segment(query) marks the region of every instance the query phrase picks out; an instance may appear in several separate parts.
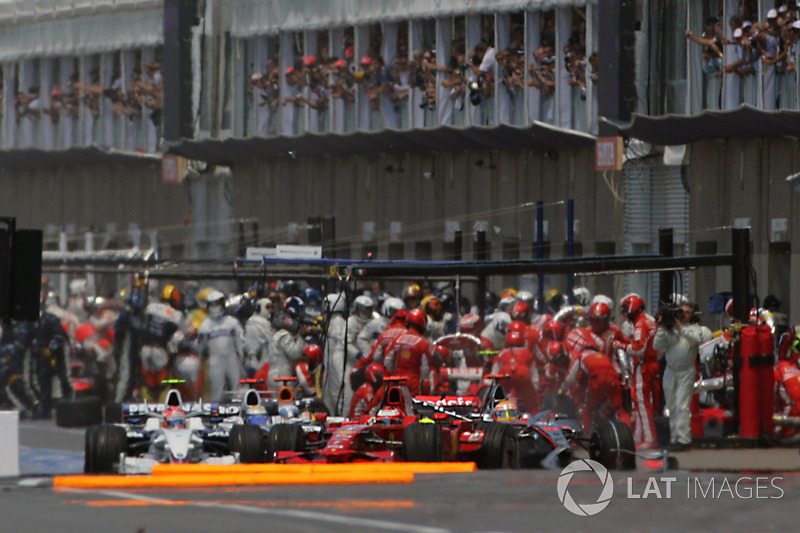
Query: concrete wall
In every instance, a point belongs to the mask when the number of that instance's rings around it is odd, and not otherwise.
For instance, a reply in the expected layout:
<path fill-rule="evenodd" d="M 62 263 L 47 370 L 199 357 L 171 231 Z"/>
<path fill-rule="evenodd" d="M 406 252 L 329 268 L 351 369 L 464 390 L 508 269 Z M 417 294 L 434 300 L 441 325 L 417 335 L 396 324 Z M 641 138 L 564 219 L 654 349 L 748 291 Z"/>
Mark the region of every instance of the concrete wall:
<path fill-rule="evenodd" d="M 690 201 L 691 249 L 694 254 L 700 241 L 716 241 L 719 253 L 731 253 L 730 229 L 736 219 L 749 218 L 753 251 L 753 264 L 757 277 L 757 293 L 761 300 L 769 293 L 774 293 L 783 303 L 783 311 L 789 314 L 800 311 L 797 301 L 800 296 L 800 273 L 797 269 L 800 247 L 800 215 L 797 211 L 798 194 L 784 181 L 787 176 L 798 171 L 800 164 L 800 147 L 797 140 L 791 137 L 757 140 L 709 140 L 696 143 L 692 146 L 690 158 L 691 188 Z M 705 302 L 712 293 L 730 289 L 730 272 L 728 268 L 719 268 L 712 274 L 701 272 L 696 278 L 695 292 L 699 301 Z M 772 235 L 771 227 L 772 219 L 787 218 L 787 232 L 783 235 Z"/>

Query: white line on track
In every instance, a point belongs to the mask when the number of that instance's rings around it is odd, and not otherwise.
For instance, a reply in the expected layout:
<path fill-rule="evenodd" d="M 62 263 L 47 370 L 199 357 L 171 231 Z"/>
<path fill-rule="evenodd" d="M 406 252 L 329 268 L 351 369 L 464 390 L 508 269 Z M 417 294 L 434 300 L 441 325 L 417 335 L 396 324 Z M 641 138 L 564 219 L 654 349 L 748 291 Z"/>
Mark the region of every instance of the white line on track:
<path fill-rule="evenodd" d="M 423 533 L 449 533 L 449 530 L 435 527 L 420 526 L 404 523 L 386 521 L 300 510 L 267 508 L 237 504 L 229 504 L 218 502 L 206 502 L 198 501 L 191 504 L 195 506 L 271 516 L 297 519 L 346 526 L 350 528 L 355 527 L 363 527 L 375 530 Z M 169 499 L 119 491 L 90 491 L 79 489 L 70 489 L 69 492 L 90 493 L 124 499 L 131 499 L 158 504 L 169 503 Z"/>

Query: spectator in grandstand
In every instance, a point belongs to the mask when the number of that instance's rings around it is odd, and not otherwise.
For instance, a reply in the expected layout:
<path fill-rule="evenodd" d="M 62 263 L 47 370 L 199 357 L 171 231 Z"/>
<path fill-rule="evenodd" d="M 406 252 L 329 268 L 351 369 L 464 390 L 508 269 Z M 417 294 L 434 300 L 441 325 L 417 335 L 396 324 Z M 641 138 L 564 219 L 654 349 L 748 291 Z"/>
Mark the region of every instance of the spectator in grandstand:
<path fill-rule="evenodd" d="M 288 93 L 284 98 L 282 102 L 283 106 L 292 105 L 288 112 L 293 113 L 293 119 L 292 124 L 293 131 L 287 133 L 298 135 L 305 132 L 305 121 L 303 115 L 304 108 L 307 102 L 304 95 L 305 77 L 300 69 L 300 65 L 286 67 L 285 74 L 286 83 L 288 88 Z"/>
<path fill-rule="evenodd" d="M 387 91 L 388 96 L 394 107 L 397 115 L 398 125 L 398 129 L 407 129 L 409 126 L 408 104 L 411 85 L 411 71 L 408 56 L 408 50 L 405 48 L 400 48 L 394 62 L 387 70 L 387 80 L 389 84 Z"/>
<path fill-rule="evenodd" d="M 512 124 L 522 124 L 524 120 L 523 116 L 524 110 L 524 65 L 521 65 L 521 57 L 518 49 L 513 46 L 504 50 L 502 54 L 502 58 L 497 58 L 501 68 L 502 83 L 509 95 L 510 111 L 509 116 Z"/>
<path fill-rule="evenodd" d="M 129 116 L 131 112 L 128 103 L 127 97 L 123 91 L 123 83 L 120 71 L 119 70 L 115 70 L 112 76 L 112 81 L 110 86 L 103 91 L 103 95 L 111 100 L 113 115 L 120 116 Z"/>
<path fill-rule="evenodd" d="M 161 117 L 163 106 L 163 79 L 161 73 L 162 64 L 159 61 L 154 63 L 144 63 L 143 66 L 145 70 L 146 76 L 143 87 L 144 101 L 145 106 L 151 110 L 149 117 L 155 126 L 159 127 L 161 123 Z"/>
<path fill-rule="evenodd" d="M 796 35 L 798 31 L 793 28 L 795 20 L 784 11 L 783 17 L 778 19 L 782 21 L 780 27 L 779 51 L 775 59 L 777 79 L 778 101 L 778 107 L 786 109 L 795 109 L 797 105 L 795 63 L 797 56 Z"/>
<path fill-rule="evenodd" d="M 79 90 L 81 99 L 83 103 L 89 110 L 93 118 L 98 118 L 100 114 L 100 95 L 104 93 L 98 68 L 93 68 L 89 74 L 90 81 L 88 83 L 77 81 L 73 83 L 73 87 Z"/>
<path fill-rule="evenodd" d="M 42 108 L 42 113 L 47 114 L 50 118 L 52 124 L 58 124 L 63 105 L 62 98 L 62 91 L 58 86 L 52 88 L 50 95 L 50 105 Z"/>
<path fill-rule="evenodd" d="M 693 34 L 691 30 L 685 29 L 685 37 L 692 42 L 703 46 L 702 59 L 702 69 L 705 76 L 706 92 L 706 107 L 713 110 L 720 109 L 720 101 L 723 69 L 724 65 L 723 45 L 725 41 L 722 26 L 718 18 L 712 16 L 705 19 L 703 33 L 699 36 Z"/>
<path fill-rule="evenodd" d="M 42 106 L 40 95 L 40 90 L 39 86 L 30 86 L 27 93 L 23 92 L 16 93 L 15 101 L 15 105 L 17 112 L 17 123 L 23 118 L 27 118 L 35 122 L 39 122 Z"/>
<path fill-rule="evenodd" d="M 341 102 L 341 106 L 343 118 L 341 125 L 341 130 L 345 132 L 353 131 L 355 128 L 355 81 L 349 65 L 348 61 L 344 59 L 336 59 L 333 64 L 333 77 L 330 88 L 331 98 Z"/>
<path fill-rule="evenodd" d="M 534 54 L 534 62 L 530 66 L 530 76 L 528 82 L 530 86 L 534 87 L 540 91 L 540 120 L 550 123 L 554 123 L 554 106 L 555 80 L 555 60 L 552 47 L 544 46 L 538 49 Z"/>
<path fill-rule="evenodd" d="M 370 130 L 375 131 L 383 128 L 383 117 L 381 109 L 382 94 L 390 87 L 385 77 L 385 65 L 382 57 L 378 56 L 373 58 L 367 56 L 361 59 L 362 68 L 364 68 L 366 73 L 366 78 L 367 96 L 369 101 L 370 117 Z"/>

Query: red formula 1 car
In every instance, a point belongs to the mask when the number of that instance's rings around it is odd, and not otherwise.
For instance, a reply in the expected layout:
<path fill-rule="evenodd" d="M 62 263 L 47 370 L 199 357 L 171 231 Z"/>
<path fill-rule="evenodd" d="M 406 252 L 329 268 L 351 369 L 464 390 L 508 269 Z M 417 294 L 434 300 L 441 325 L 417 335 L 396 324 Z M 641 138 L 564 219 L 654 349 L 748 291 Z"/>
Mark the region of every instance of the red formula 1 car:
<path fill-rule="evenodd" d="M 331 463 L 376 461 L 383 462 L 403 461 L 424 462 L 436 462 L 455 459 L 457 449 L 452 446 L 452 441 L 449 437 L 450 432 L 432 418 L 421 416 L 414 407 L 415 400 L 401 383 L 406 378 L 398 377 L 388 377 L 384 379 L 385 387 L 381 404 L 369 414 L 350 420 L 339 418 L 329 418 L 326 438 L 316 449 L 304 450 L 275 450 L 275 462 L 284 463 L 326 462 Z"/>

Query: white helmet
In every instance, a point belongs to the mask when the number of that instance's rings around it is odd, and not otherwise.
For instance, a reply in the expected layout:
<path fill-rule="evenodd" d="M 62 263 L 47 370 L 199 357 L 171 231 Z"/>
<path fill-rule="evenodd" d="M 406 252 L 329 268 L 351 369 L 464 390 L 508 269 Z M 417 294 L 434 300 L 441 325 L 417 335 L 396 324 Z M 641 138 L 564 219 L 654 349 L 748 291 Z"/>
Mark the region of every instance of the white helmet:
<path fill-rule="evenodd" d="M 213 290 L 207 295 L 206 304 L 210 318 L 218 318 L 223 315 L 225 307 L 225 295 L 221 292 L 217 290 Z"/>
<path fill-rule="evenodd" d="M 527 291 L 518 291 L 516 298 L 517 300 L 522 301 L 526 303 L 534 309 L 534 296 L 531 292 Z"/>
<path fill-rule="evenodd" d="M 577 287 L 572 290 L 574 303 L 578 305 L 584 306 L 588 305 L 592 298 L 591 293 L 588 288 L 584 287 Z"/>
<path fill-rule="evenodd" d="M 613 299 L 607 296 L 602 294 L 597 294 L 591 301 L 591 305 L 599 302 L 608 305 L 609 309 L 613 312 L 615 305 Z"/>
<path fill-rule="evenodd" d="M 372 298 L 365 295 L 361 295 L 356 297 L 354 301 L 354 309 L 357 315 L 363 320 L 367 320 L 371 318 L 374 306 Z"/>
<path fill-rule="evenodd" d="M 501 332 L 506 333 L 507 326 L 512 322 L 511 316 L 507 313 L 501 311 L 494 314 L 492 321 L 493 325 L 496 330 Z"/>
<path fill-rule="evenodd" d="M 326 296 L 325 300 L 326 312 L 335 313 L 343 313 L 345 309 L 345 296 L 340 293 L 331 293 Z"/>
<path fill-rule="evenodd" d="M 269 319 L 272 312 L 270 308 L 273 304 L 271 299 L 266 297 L 257 300 L 258 310 L 258 315 L 264 318 Z"/>
<path fill-rule="evenodd" d="M 399 298 L 395 297 L 390 297 L 385 300 L 381 309 L 381 314 L 388 318 L 392 318 L 400 309 L 404 309 L 405 306 L 403 301 Z"/>
<path fill-rule="evenodd" d="M 509 296 L 509 297 L 502 298 L 498 304 L 497 309 L 502 312 L 508 312 L 513 304 L 518 300 L 514 297 Z"/>

